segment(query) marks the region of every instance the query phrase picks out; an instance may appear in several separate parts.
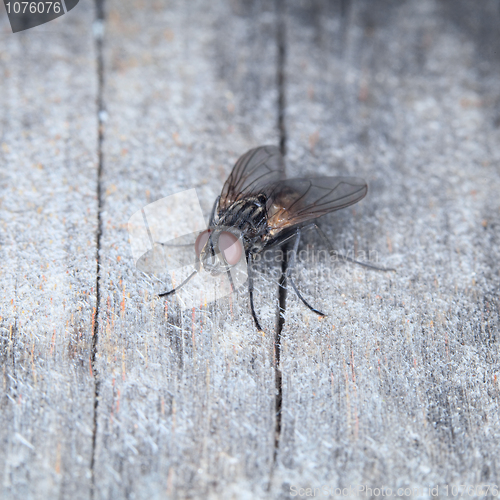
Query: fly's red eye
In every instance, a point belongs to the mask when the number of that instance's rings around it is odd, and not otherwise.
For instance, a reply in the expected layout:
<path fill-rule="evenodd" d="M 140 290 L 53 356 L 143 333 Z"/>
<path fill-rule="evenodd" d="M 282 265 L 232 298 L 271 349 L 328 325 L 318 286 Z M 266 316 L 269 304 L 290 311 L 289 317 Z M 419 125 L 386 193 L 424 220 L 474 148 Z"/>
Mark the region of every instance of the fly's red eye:
<path fill-rule="evenodd" d="M 224 231 L 220 234 L 218 243 L 219 248 L 223 254 L 225 259 L 228 264 L 233 265 L 237 264 L 241 258 L 243 252 L 242 245 L 240 241 L 236 236 L 229 232 Z"/>
<path fill-rule="evenodd" d="M 198 258 L 199 258 L 203 249 L 209 238 L 209 236 L 211 231 L 212 230 L 208 229 L 199 234 L 196 240 L 195 245 L 195 251 Z"/>

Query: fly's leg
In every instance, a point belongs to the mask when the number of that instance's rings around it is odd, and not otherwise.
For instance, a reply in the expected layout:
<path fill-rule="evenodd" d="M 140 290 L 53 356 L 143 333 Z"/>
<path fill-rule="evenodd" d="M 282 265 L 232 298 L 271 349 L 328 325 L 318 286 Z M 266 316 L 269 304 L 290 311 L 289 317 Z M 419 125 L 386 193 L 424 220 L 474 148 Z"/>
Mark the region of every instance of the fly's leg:
<path fill-rule="evenodd" d="M 251 311 L 252 316 L 256 327 L 259 332 L 263 331 L 258 320 L 255 310 L 254 306 L 253 297 L 254 284 L 253 273 L 253 261 L 252 254 L 249 252 L 247 255 L 248 277 L 248 284 L 249 296 Z"/>
<path fill-rule="evenodd" d="M 367 263 L 361 262 L 341 254 L 338 251 L 334 250 L 329 240 L 321 228 L 315 223 L 314 223 L 307 227 L 312 227 L 316 229 L 316 230 L 327 246 L 331 255 L 339 256 L 342 259 L 349 262 L 357 264 L 364 267 L 385 272 L 390 271 L 397 271 L 392 268 L 384 268 L 372 265 Z"/>
<path fill-rule="evenodd" d="M 158 294 L 159 297 L 162 297 L 175 294 L 179 289 L 183 287 L 186 283 L 190 281 L 198 271 L 196 269 L 192 274 L 187 277 L 180 285 L 169 291 Z"/>
<path fill-rule="evenodd" d="M 288 264 L 286 277 L 290 282 L 294 290 L 298 297 L 304 304 L 308 308 L 312 311 L 321 316 L 326 316 L 326 314 L 311 306 L 303 297 L 299 291 L 292 278 L 292 272 L 295 265 L 295 259 L 297 252 L 300 240 L 301 234 L 300 229 L 297 229 L 296 238 L 289 262 Z"/>
<path fill-rule="evenodd" d="M 155 245 L 157 245 L 169 247 L 193 247 L 193 243 L 181 244 L 173 244 L 158 242 L 154 242 Z"/>
<path fill-rule="evenodd" d="M 233 278 L 231 272 L 229 268 L 226 272 L 231 289 L 231 293 L 234 293 L 235 289 Z"/>
<path fill-rule="evenodd" d="M 215 215 L 216 211 L 220 198 L 220 196 L 218 196 L 214 203 L 211 213 L 210 218 L 209 226 L 212 226 L 214 223 Z"/>

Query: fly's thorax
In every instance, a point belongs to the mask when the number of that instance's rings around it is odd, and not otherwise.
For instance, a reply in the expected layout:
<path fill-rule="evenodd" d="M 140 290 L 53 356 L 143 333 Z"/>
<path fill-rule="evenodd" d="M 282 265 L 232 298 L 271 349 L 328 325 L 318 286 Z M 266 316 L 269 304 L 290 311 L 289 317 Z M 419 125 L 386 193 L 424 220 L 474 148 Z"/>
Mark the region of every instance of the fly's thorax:
<path fill-rule="evenodd" d="M 199 234 L 195 243 L 195 251 L 200 264 L 204 270 L 215 276 L 228 271 L 239 263 L 244 256 L 245 252 L 243 234 L 232 227 L 216 226 L 208 229 Z"/>
<path fill-rule="evenodd" d="M 246 239 L 253 239 L 266 232 L 267 224 L 267 199 L 265 195 L 256 195 L 234 201 L 226 210 L 217 213 L 217 224 L 236 229 L 241 231 Z"/>

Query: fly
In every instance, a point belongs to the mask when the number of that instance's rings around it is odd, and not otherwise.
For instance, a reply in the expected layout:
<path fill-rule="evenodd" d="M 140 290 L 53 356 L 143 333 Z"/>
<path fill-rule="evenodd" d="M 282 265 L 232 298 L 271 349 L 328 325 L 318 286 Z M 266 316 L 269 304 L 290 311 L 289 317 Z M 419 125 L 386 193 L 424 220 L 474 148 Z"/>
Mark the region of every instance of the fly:
<path fill-rule="evenodd" d="M 349 206 L 361 200 L 367 193 L 368 187 L 363 179 L 356 177 L 285 178 L 284 161 L 278 147 L 267 145 L 250 150 L 238 159 L 213 207 L 208 228 L 199 235 L 195 243 L 195 251 L 197 258 L 197 269 L 178 287 L 158 295 L 165 296 L 173 294 L 196 274 L 201 267 L 214 276 L 228 271 L 245 256 L 247 264 L 249 293 L 251 313 L 257 329 L 262 330 L 255 311 L 253 297 L 253 262 L 256 255 L 270 248 L 280 246 L 295 238 L 286 276 L 300 300 L 311 310 L 322 317 L 326 315 L 313 307 L 302 297 L 291 276 L 301 236 L 301 231 L 305 226 L 314 225 L 322 237 L 327 238 L 313 221 L 326 214 Z M 375 267 L 368 264 L 361 264 L 370 267 Z"/>

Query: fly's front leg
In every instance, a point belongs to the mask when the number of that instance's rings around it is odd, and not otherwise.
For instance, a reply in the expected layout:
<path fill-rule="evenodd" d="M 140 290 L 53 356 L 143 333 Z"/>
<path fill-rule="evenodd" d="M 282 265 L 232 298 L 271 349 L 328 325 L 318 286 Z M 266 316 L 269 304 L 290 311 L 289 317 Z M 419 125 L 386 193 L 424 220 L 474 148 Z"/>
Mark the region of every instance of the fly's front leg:
<path fill-rule="evenodd" d="M 174 294 L 188 282 L 193 278 L 198 271 L 196 269 L 192 274 L 187 277 L 180 285 L 169 291 L 158 294 L 159 297 L 163 297 Z"/>
<path fill-rule="evenodd" d="M 158 242 L 154 242 L 154 245 L 158 245 L 168 247 L 177 247 L 181 248 L 182 247 L 193 247 L 193 243 L 179 244 L 173 244 Z"/>
<path fill-rule="evenodd" d="M 234 293 L 235 289 L 233 278 L 230 270 L 228 269 L 226 272 L 231 289 L 231 293 Z"/>
<path fill-rule="evenodd" d="M 303 297 L 296 286 L 292 278 L 292 272 L 294 268 L 295 264 L 296 256 L 300 240 L 301 234 L 300 229 L 297 229 L 296 238 L 292 252 L 291 257 L 288 263 L 286 275 L 287 279 L 291 284 L 294 290 L 298 297 L 304 304 L 307 307 L 312 311 L 321 316 L 327 316 L 317 309 L 311 306 Z"/>

